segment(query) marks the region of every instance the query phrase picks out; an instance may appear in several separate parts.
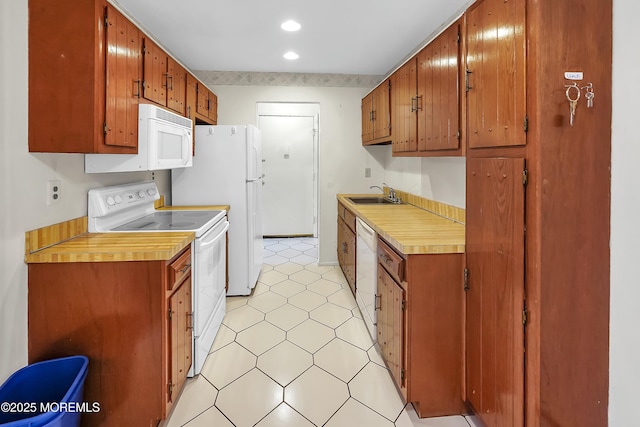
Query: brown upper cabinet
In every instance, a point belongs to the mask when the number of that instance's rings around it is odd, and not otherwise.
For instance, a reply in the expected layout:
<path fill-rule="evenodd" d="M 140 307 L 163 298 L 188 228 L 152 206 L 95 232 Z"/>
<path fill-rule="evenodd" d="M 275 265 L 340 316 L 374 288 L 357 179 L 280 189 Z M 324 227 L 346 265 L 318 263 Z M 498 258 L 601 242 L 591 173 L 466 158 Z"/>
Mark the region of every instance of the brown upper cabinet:
<path fill-rule="evenodd" d="M 174 59 L 170 56 L 149 38 L 145 38 L 143 51 L 144 55 L 144 97 L 148 100 L 171 109 L 182 115 L 186 115 L 187 70 Z"/>
<path fill-rule="evenodd" d="M 460 95 L 459 91 L 460 37 L 460 26 L 457 21 L 447 29 L 421 51 L 417 54 L 418 67 L 417 78 L 418 150 L 424 154 L 431 155 L 444 151 L 442 155 L 455 155 L 451 151 L 460 149 Z"/>
<path fill-rule="evenodd" d="M 166 90 L 168 78 L 167 69 L 167 55 L 158 45 L 148 38 L 145 38 L 143 47 L 144 59 L 143 71 L 144 77 L 144 89 L 143 94 L 144 98 L 157 104 L 167 106 L 167 94 Z"/>
<path fill-rule="evenodd" d="M 195 114 L 199 88 L 205 88 L 204 113 L 197 116 L 198 123 L 217 124 L 217 97 L 120 12 L 104 0 L 91 1 L 69 0 L 58 0 L 54 9 L 48 0 L 29 0 L 29 152 L 89 153 L 136 153 L 138 144 L 138 106 L 140 102 L 152 102 L 171 109 L 197 122 Z M 56 25 L 52 32 L 53 21 Z"/>
<path fill-rule="evenodd" d="M 197 81 L 196 88 L 196 117 L 210 124 L 217 124 L 217 96 L 203 84 Z"/>
<path fill-rule="evenodd" d="M 393 125 L 393 137 L 392 152 L 394 156 L 457 156 L 462 154 L 460 119 L 461 93 L 459 89 L 460 75 L 460 21 L 456 21 L 442 33 L 394 73 L 391 77 L 391 113 Z"/>
<path fill-rule="evenodd" d="M 197 102 L 198 80 L 194 76 L 187 72 L 186 81 L 186 94 L 185 98 L 186 102 L 186 107 L 185 116 L 190 119 L 191 119 L 195 126 L 195 117 L 197 106 Z"/>
<path fill-rule="evenodd" d="M 467 113 L 468 149 L 481 148 L 521 146 L 526 145 L 526 132 L 528 124 L 526 109 L 526 74 L 525 1 L 484 0 L 473 5 L 466 13 L 466 59 L 465 82 Z"/>
<path fill-rule="evenodd" d="M 372 145 L 373 135 L 373 97 L 372 92 L 362 99 L 361 103 L 362 127 L 362 145 Z"/>
<path fill-rule="evenodd" d="M 137 149 L 137 131 L 138 105 L 141 92 L 141 33 L 134 25 L 115 9 L 103 1 L 81 2 L 74 0 L 59 0 L 53 8 L 48 0 L 29 0 L 29 152 L 105 153 L 135 153 Z M 52 23 L 57 25 L 52 31 Z"/>
<path fill-rule="evenodd" d="M 166 88 L 167 92 L 167 106 L 178 113 L 186 116 L 186 101 L 187 79 L 187 70 L 171 57 L 168 57 L 167 64 L 167 79 L 168 79 Z"/>
<path fill-rule="evenodd" d="M 415 152 L 417 149 L 417 104 L 416 83 L 417 85 L 416 74 L 417 62 L 415 56 L 391 75 L 391 110 L 393 127 L 392 142 L 392 151 L 395 156 L 398 153 Z"/>
<path fill-rule="evenodd" d="M 362 141 L 363 145 L 369 145 L 387 143 L 391 143 L 391 135 L 390 82 L 388 78 L 362 100 Z"/>

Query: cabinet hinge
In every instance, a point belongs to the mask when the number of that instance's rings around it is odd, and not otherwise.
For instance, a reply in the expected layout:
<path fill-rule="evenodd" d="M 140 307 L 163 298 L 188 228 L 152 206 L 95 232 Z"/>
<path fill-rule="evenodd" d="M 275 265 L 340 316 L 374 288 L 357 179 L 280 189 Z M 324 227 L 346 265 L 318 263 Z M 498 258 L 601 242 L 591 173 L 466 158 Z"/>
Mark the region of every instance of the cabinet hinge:
<path fill-rule="evenodd" d="M 105 136 L 108 132 L 108 129 L 107 124 L 108 123 L 104 122 L 103 131 L 103 132 Z"/>
<path fill-rule="evenodd" d="M 460 31 L 458 31 L 457 38 L 457 43 L 460 44 L 461 42 L 461 35 Z"/>
<path fill-rule="evenodd" d="M 170 307 L 168 310 L 168 319 L 171 320 L 172 318 L 173 313 Z"/>
<path fill-rule="evenodd" d="M 469 272 L 468 268 L 466 268 L 464 269 L 463 280 L 463 288 L 465 292 L 469 291 L 469 283 L 468 285 Z"/>
<path fill-rule="evenodd" d="M 169 400 L 171 400 L 173 391 L 173 388 L 174 384 L 170 383 L 168 383 L 168 390 Z"/>
<path fill-rule="evenodd" d="M 108 15 L 106 10 L 105 9 L 104 20 L 104 27 L 107 28 L 108 28 Z"/>
<path fill-rule="evenodd" d="M 401 307 L 403 311 L 406 309 L 406 300 L 402 300 Z"/>
<path fill-rule="evenodd" d="M 401 376 L 401 380 L 404 380 L 405 378 L 405 369 L 403 369 L 405 368 L 401 369 L 400 376 Z"/>
<path fill-rule="evenodd" d="M 523 326 L 526 326 L 528 322 L 528 312 L 525 308 L 522 313 L 522 320 Z"/>
<path fill-rule="evenodd" d="M 460 140 L 461 138 L 461 132 L 459 129 L 457 132 L 457 139 Z"/>
<path fill-rule="evenodd" d="M 527 186 L 528 182 L 528 173 L 527 169 L 524 169 L 522 173 L 522 180 L 523 186 Z"/>
<path fill-rule="evenodd" d="M 526 133 L 528 132 L 529 126 L 529 122 L 528 115 L 525 115 L 523 123 L 524 131 Z"/>

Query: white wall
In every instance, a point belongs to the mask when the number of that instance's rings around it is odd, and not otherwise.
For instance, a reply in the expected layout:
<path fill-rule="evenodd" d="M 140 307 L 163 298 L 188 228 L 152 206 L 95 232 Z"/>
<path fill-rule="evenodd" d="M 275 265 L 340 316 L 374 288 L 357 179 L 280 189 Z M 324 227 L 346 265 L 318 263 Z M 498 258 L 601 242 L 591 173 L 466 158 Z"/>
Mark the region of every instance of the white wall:
<path fill-rule="evenodd" d="M 379 185 L 384 179 L 384 164 L 359 143 L 361 139 L 361 112 L 360 103 L 367 90 L 362 88 L 265 86 L 264 86 L 243 86 L 215 85 L 210 87 L 218 96 L 219 111 L 218 124 L 256 124 L 256 102 L 314 102 L 320 104 L 319 167 L 319 263 L 336 263 L 336 252 L 337 238 L 336 215 L 337 210 L 336 193 L 370 193 L 369 185 Z M 371 168 L 371 178 L 365 178 L 363 170 L 367 167 Z"/>
<path fill-rule="evenodd" d="M 610 372 L 609 425 L 613 427 L 638 425 L 638 405 L 640 374 L 637 364 L 640 359 L 640 334 L 638 330 L 638 303 L 640 299 L 640 281 L 638 277 L 638 243 L 640 239 L 640 222 L 637 215 L 640 210 L 640 178 L 637 165 L 640 158 L 640 135 L 637 128 L 638 105 L 629 85 L 634 85 L 637 80 L 637 71 L 640 67 L 640 53 L 635 42 L 640 39 L 640 27 L 637 22 L 640 12 L 640 3 L 635 1 L 613 0 L 613 71 L 612 176 L 611 231 Z"/>
<path fill-rule="evenodd" d="M 24 262 L 25 238 L 26 231 L 87 215 L 87 192 L 90 188 L 151 178 L 149 173 L 84 175 L 84 156 L 79 154 L 59 154 L 29 153 L 27 138 L 28 109 L 27 0 L 0 1 L 0 183 L 0 283 L 0 384 L 13 372 L 27 363 L 27 267 Z M 46 181 L 52 179 L 60 180 L 62 185 L 61 200 L 57 205 L 46 206 Z M 165 194 L 169 188 L 169 177 L 167 171 L 155 174 L 161 192 Z"/>
<path fill-rule="evenodd" d="M 457 157 L 437 157 L 433 158 L 424 158 L 421 162 L 421 195 L 426 198 L 462 208 L 466 207 L 465 196 L 466 184 L 465 180 L 466 174 L 466 163 L 465 158 Z"/>

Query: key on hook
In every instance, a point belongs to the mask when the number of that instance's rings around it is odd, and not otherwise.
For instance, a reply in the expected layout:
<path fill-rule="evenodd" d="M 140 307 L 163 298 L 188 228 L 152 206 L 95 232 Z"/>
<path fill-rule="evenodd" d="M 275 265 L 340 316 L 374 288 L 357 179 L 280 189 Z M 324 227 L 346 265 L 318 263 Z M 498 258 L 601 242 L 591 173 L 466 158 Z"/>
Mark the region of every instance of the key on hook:
<path fill-rule="evenodd" d="M 592 108 L 593 106 L 593 99 L 595 96 L 595 94 L 593 90 L 593 84 L 590 82 L 588 85 L 581 88 L 586 90 L 585 96 L 587 100 L 587 108 Z"/>
<path fill-rule="evenodd" d="M 581 93 L 580 87 L 575 82 L 571 85 L 565 85 L 566 89 L 566 96 L 570 103 L 570 125 L 573 126 L 576 109 L 578 100 L 580 99 Z M 574 88 L 576 93 L 575 98 L 572 98 L 570 92 Z"/>

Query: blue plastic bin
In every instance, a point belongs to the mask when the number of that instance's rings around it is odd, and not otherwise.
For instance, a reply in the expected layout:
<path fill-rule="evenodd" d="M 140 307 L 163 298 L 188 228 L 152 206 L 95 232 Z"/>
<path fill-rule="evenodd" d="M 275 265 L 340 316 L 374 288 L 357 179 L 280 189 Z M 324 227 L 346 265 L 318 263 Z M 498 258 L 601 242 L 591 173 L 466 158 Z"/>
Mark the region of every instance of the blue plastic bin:
<path fill-rule="evenodd" d="M 79 427 L 81 411 L 75 410 L 68 412 L 60 411 L 59 403 L 82 402 L 84 383 L 88 370 L 88 358 L 84 356 L 73 356 L 35 363 L 22 368 L 7 379 L 0 389 L 0 427 Z M 48 408 L 53 410 L 43 413 Z"/>

